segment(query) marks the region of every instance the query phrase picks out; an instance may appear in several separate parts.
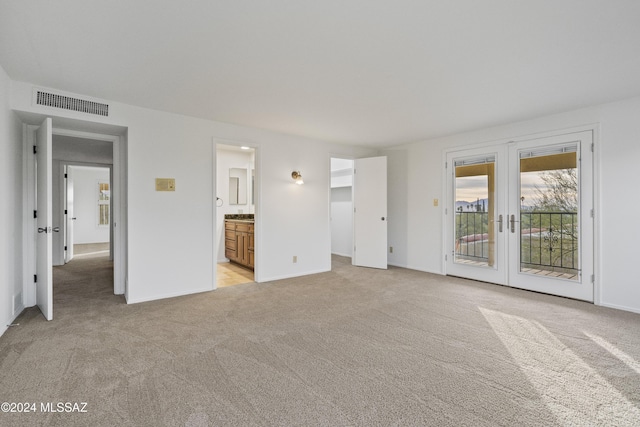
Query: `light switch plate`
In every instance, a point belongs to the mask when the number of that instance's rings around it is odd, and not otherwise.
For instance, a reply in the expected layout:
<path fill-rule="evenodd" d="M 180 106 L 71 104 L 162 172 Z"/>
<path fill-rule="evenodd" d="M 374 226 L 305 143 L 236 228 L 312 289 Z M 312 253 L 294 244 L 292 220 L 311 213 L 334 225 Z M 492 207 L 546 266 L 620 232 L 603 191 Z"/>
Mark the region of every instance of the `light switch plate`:
<path fill-rule="evenodd" d="M 175 179 L 171 178 L 156 178 L 155 181 L 156 191 L 175 191 Z"/>

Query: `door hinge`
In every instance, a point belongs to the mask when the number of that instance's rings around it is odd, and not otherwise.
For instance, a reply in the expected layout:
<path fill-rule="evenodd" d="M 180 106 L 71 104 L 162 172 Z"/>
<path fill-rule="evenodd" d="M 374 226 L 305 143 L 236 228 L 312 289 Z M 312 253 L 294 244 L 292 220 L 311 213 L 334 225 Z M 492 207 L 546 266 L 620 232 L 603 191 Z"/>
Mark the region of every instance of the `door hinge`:
<path fill-rule="evenodd" d="M 448 208 L 445 208 L 445 215 L 449 214 L 448 213 Z"/>
<path fill-rule="evenodd" d="M 64 178 L 68 178 L 68 174 L 66 172 L 64 175 Z"/>
<path fill-rule="evenodd" d="M 591 208 L 590 213 L 591 218 L 594 218 L 595 216 L 594 209 L 592 209 Z"/>
<path fill-rule="evenodd" d="M 67 209 L 65 209 L 64 212 L 65 215 L 69 214 L 68 213 Z"/>
<path fill-rule="evenodd" d="M 594 152 L 594 145 L 596 144 L 592 143 L 591 144 L 591 152 Z"/>
<path fill-rule="evenodd" d="M 595 276 L 596 275 L 592 274 L 590 280 L 591 278 L 591 283 L 595 283 Z"/>
<path fill-rule="evenodd" d="M 445 254 L 444 259 L 446 261 L 448 261 L 448 256 L 449 255 Z"/>
<path fill-rule="evenodd" d="M 33 217 L 34 219 L 37 218 L 37 210 L 34 210 L 33 213 Z"/>
<path fill-rule="evenodd" d="M 37 154 L 37 147 L 35 144 L 33 147 L 33 154 Z"/>
<path fill-rule="evenodd" d="M 68 250 L 66 245 L 65 247 L 64 245 L 64 251 L 67 251 Z"/>
<path fill-rule="evenodd" d="M 448 167 L 448 162 L 445 162 L 445 169 L 449 168 Z"/>
<path fill-rule="evenodd" d="M 34 274 L 34 282 L 37 283 L 37 274 Z"/>

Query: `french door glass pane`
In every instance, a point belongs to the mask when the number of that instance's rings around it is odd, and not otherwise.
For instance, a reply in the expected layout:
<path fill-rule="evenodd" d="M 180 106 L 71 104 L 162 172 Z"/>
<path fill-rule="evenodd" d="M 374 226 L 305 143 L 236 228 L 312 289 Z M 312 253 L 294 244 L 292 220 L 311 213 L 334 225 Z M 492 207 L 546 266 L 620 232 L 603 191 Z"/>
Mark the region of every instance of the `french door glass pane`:
<path fill-rule="evenodd" d="M 520 271 L 524 273 L 554 277 L 572 280 L 579 280 L 579 231 L 578 210 L 579 202 L 577 156 L 575 148 L 566 148 L 557 154 L 537 155 L 521 153 L 520 160 Z"/>
<path fill-rule="evenodd" d="M 492 158 L 475 161 L 455 162 L 455 241 L 454 262 L 459 263 L 490 267 L 495 267 L 495 229 L 494 225 L 495 177 L 495 162 Z"/>

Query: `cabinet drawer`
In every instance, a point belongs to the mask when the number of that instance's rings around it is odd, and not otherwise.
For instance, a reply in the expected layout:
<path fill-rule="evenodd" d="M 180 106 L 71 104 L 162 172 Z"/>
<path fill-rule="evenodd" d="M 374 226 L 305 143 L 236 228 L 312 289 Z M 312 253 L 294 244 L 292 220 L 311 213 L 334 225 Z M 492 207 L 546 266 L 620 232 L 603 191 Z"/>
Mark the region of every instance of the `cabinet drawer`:
<path fill-rule="evenodd" d="M 234 239 L 234 241 L 236 237 L 236 233 L 235 230 L 231 230 L 227 229 L 225 231 L 225 239 Z"/>
<path fill-rule="evenodd" d="M 237 240 L 233 239 L 225 239 L 225 248 L 235 250 L 237 247 Z"/>
<path fill-rule="evenodd" d="M 236 231 L 241 232 L 248 232 L 250 227 L 252 228 L 253 226 L 252 224 L 242 223 L 237 223 L 236 226 Z"/>
<path fill-rule="evenodd" d="M 225 230 L 235 230 L 236 224 L 237 223 L 226 221 L 225 222 Z"/>

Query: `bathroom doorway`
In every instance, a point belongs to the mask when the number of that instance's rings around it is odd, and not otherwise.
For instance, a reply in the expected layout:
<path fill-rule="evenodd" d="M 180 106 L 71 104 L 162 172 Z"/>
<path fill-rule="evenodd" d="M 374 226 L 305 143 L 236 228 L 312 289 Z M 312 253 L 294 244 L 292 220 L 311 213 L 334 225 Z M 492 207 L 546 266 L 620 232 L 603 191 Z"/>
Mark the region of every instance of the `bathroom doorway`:
<path fill-rule="evenodd" d="M 216 249 L 217 256 L 216 265 L 216 289 L 255 281 L 255 228 L 256 194 L 256 149 L 248 146 L 217 143 L 216 148 Z"/>

